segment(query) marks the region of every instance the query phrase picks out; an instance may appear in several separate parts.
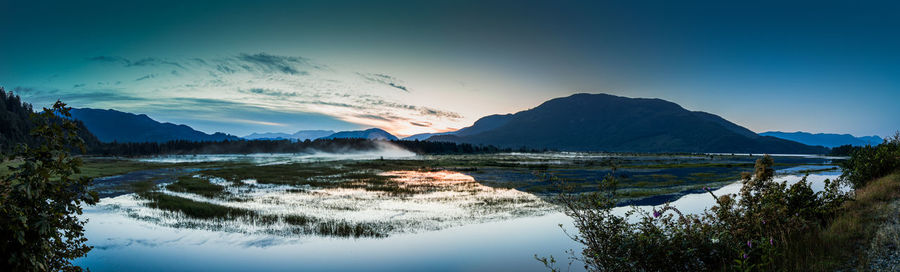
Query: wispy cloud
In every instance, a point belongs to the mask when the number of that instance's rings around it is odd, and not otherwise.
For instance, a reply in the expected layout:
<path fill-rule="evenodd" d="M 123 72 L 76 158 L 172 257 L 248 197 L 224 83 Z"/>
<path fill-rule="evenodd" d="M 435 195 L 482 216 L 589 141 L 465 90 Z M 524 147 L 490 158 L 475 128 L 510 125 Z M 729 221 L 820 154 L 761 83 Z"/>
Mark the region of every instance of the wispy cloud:
<path fill-rule="evenodd" d="M 299 57 L 293 57 L 279 56 L 262 53 L 256 54 L 241 54 L 236 58 L 250 64 L 256 65 L 257 68 L 265 72 L 280 72 L 294 75 L 297 74 L 308 75 L 309 73 L 305 71 L 299 71 L 296 66 L 296 64 L 302 64 L 307 63 L 306 59 Z M 244 68 L 250 70 L 248 65 Z"/>
<path fill-rule="evenodd" d="M 134 80 L 136 81 L 140 81 L 148 79 L 151 79 L 157 76 L 154 74 L 147 74 L 149 75 L 145 75 Z"/>
<path fill-rule="evenodd" d="M 406 86 L 402 85 L 400 81 L 396 78 L 390 75 L 382 74 L 356 73 L 360 76 L 367 80 L 374 82 L 380 83 L 409 93 L 409 89 Z"/>
<path fill-rule="evenodd" d="M 85 59 L 95 65 L 117 65 L 123 68 L 113 73 L 95 74 L 96 78 L 86 79 L 96 84 L 81 83 L 58 86 L 52 92 L 46 87 L 37 96 L 48 98 L 54 96 L 74 102 L 83 107 L 113 107 L 136 112 L 162 112 L 175 118 L 190 119 L 203 118 L 221 120 L 243 119 L 245 124 L 272 126 L 285 123 L 253 118 L 236 118 L 226 113 L 235 111 L 288 115 L 319 114 L 359 125 L 380 127 L 396 133 L 409 134 L 446 129 L 463 117 L 455 112 L 407 102 L 415 93 L 400 79 L 387 73 L 362 73 L 334 68 L 301 56 L 283 56 L 265 53 L 243 54 L 219 57 L 166 58 L 148 57 L 96 56 Z"/>

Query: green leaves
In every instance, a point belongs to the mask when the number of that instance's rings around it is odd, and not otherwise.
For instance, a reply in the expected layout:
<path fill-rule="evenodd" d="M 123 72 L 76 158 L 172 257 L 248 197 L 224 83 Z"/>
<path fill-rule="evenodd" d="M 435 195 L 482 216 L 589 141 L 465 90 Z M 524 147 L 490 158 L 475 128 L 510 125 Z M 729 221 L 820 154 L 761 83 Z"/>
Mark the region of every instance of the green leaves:
<path fill-rule="evenodd" d="M 77 134 L 77 127 L 69 118 L 68 109 L 63 102 L 57 101 L 51 109 L 44 109 L 42 113 L 32 115 L 36 126 L 31 133 L 40 139 L 36 147 L 21 146 L 8 160 L 22 161 L 20 165 L 10 168 L 10 173 L 0 180 L 0 211 L 0 236 L 0 248 L 5 266 L 14 271 L 50 270 L 59 271 L 78 271 L 82 269 L 72 265 L 70 261 L 87 253 L 91 249 L 83 243 L 87 241 L 83 236 L 83 222 L 73 215 L 82 213 L 81 203 L 94 204 L 98 199 L 97 194 L 88 190 L 88 186 L 91 180 L 86 178 L 73 179 L 72 175 L 79 172 L 80 159 L 71 156 L 68 151 L 77 148 L 83 148 L 83 143 Z"/>
<path fill-rule="evenodd" d="M 573 218 L 579 234 L 569 236 L 585 246 L 580 258 L 573 256 L 573 259 L 583 261 L 589 271 L 695 271 L 718 270 L 757 271 L 785 270 L 789 261 L 782 257 L 788 249 L 789 241 L 795 241 L 811 230 L 825 225 L 849 196 L 840 190 L 841 182 L 828 180 L 823 191 L 815 192 L 805 178 L 792 185 L 774 181 L 774 162 L 771 157 L 765 156 L 756 162 L 754 175 L 746 175 L 740 194 L 717 196 L 707 189 L 718 205 L 700 215 L 684 215 L 678 209 L 667 204 L 650 212 L 635 210 L 618 217 L 611 212 L 615 203 L 615 182 L 612 175 L 601 183 L 601 192 L 575 195 L 563 194 L 560 198 L 566 209 L 566 214 Z M 553 269 L 551 259 L 538 259 Z M 632 215 L 638 215 L 637 220 L 631 220 Z"/>
<path fill-rule="evenodd" d="M 886 175 L 900 169 L 900 131 L 894 136 L 887 139 L 882 144 L 875 146 L 869 146 L 861 147 L 852 152 L 850 158 L 842 163 L 844 170 L 843 177 L 849 180 L 854 189 L 863 187 L 869 181 Z"/>

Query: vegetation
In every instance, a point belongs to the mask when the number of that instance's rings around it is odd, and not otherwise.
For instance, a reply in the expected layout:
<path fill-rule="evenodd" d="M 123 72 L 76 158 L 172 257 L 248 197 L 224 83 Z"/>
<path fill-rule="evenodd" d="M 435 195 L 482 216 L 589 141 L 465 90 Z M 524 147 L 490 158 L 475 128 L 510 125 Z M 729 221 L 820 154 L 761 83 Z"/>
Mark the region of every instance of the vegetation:
<path fill-rule="evenodd" d="M 855 151 L 860 148 L 860 147 L 847 144 L 847 145 L 838 146 L 832 148 L 829 154 L 831 156 L 849 156 Z"/>
<path fill-rule="evenodd" d="M 882 144 L 875 146 L 867 146 L 859 148 L 852 152 L 850 158 L 844 162 L 842 166 L 845 170 L 843 177 L 850 181 L 853 188 L 862 188 L 869 181 L 887 175 L 900 168 L 900 132 L 897 132 L 894 136 L 887 139 Z"/>
<path fill-rule="evenodd" d="M 0 86 L 0 125 L 0 153 L 7 154 L 14 152 L 17 144 L 26 144 L 32 146 L 36 146 L 42 141 L 41 137 L 32 134 L 31 132 L 37 127 L 43 124 L 40 119 L 38 123 L 31 117 L 34 113 L 33 106 L 22 101 L 20 97 L 11 92 L 7 92 Z M 90 133 L 80 121 L 73 121 L 77 128 L 75 132 L 85 143 L 88 148 L 99 144 L 99 140 Z M 56 116 L 45 117 L 57 122 L 62 121 Z M 81 151 L 77 149 L 70 151 Z"/>
<path fill-rule="evenodd" d="M 252 211 L 245 209 L 229 207 L 203 202 L 196 201 L 181 197 L 169 195 L 159 192 L 145 192 L 138 195 L 149 201 L 146 205 L 150 207 L 163 210 L 180 212 L 189 217 L 203 219 L 234 219 L 243 216 L 254 216 L 257 214 Z"/>
<path fill-rule="evenodd" d="M 69 149 L 84 148 L 84 143 L 78 135 L 78 125 L 68 120 L 70 109 L 58 100 L 51 109 L 44 109 L 42 113 L 33 115 L 35 125 L 26 141 L 32 145 L 20 145 L 16 152 L 9 156 L 9 160 L 19 162 L 8 166 L 9 171 L 0 182 L 0 250 L 5 268 L 14 271 L 81 271 L 80 267 L 72 265 L 71 260 L 85 255 L 91 248 L 85 244 L 83 224 L 76 216 L 82 213 L 81 204 L 95 204 L 98 200 L 97 194 L 88 190 L 91 179 L 86 177 L 77 177 L 82 160 L 69 154 Z M 10 99 L 4 92 L 3 99 Z M 18 105 L 16 96 L 13 106 Z"/>
<path fill-rule="evenodd" d="M 754 174 L 746 173 L 744 185 L 739 194 L 717 197 L 707 190 L 717 201 L 717 206 L 699 215 L 684 215 L 678 209 L 667 204 L 651 213 L 633 210 L 624 216 L 613 215 L 612 209 L 617 204 L 616 179 L 611 175 L 601 183 L 599 191 L 582 195 L 562 194 L 561 199 L 569 216 L 573 217 L 579 233 L 570 237 L 585 245 L 581 258 L 575 258 L 584 262 L 586 269 L 593 271 L 674 271 L 709 270 L 793 270 L 801 256 L 807 252 L 796 250 L 792 243 L 826 226 L 847 197 L 839 189 L 840 183 L 827 181 L 825 191 L 815 193 L 805 179 L 792 185 L 774 181 L 774 162 L 768 155 L 757 161 Z M 538 258 L 555 271 L 556 260 L 551 258 Z M 637 214 L 637 220 L 631 219 Z"/>
<path fill-rule="evenodd" d="M 224 194 L 225 187 L 220 185 L 212 184 L 208 179 L 189 176 L 182 176 L 177 179 L 177 181 L 166 186 L 166 189 L 177 192 L 185 192 L 197 194 L 209 198 L 217 197 Z"/>
<path fill-rule="evenodd" d="M 871 254 L 858 249 L 883 245 L 897 246 L 897 241 L 884 241 L 886 235 L 877 235 L 883 222 L 891 216 L 885 213 L 900 202 L 900 133 L 881 145 L 857 148 L 844 163 L 844 179 L 826 182 L 825 190 L 815 193 L 805 179 L 792 185 L 773 181 L 773 160 L 767 156 L 757 161 L 753 174 L 744 173 L 744 184 L 739 194 L 718 196 L 706 189 L 718 204 L 700 215 L 683 215 L 678 209 L 667 204 L 651 212 L 633 211 L 623 216 L 614 215 L 610 210 L 616 206 L 618 197 L 616 177 L 611 175 L 601 183 L 599 191 L 582 195 L 563 194 L 560 201 L 565 204 L 567 214 L 574 218 L 578 233 L 569 236 L 586 246 L 579 258 L 573 253 L 572 259 L 583 262 L 587 270 L 594 271 L 680 271 L 686 270 L 793 271 L 826 271 L 853 266 L 865 269 Z M 551 258 L 537 258 L 552 269 L 556 271 L 557 259 Z M 840 188 L 847 183 L 856 190 L 844 194 Z M 886 233 L 897 233 L 894 226 Z"/>

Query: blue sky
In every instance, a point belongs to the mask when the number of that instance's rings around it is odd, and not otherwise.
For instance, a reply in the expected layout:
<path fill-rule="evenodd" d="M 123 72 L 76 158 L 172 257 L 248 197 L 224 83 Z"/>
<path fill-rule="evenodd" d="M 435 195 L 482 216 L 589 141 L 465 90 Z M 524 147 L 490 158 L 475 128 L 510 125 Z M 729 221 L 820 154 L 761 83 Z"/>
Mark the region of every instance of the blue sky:
<path fill-rule="evenodd" d="M 827 132 L 885 136 L 900 128 L 900 17 L 895 16 L 900 4 L 887 1 L 796 2 L 780 1 L 366 1 L 0 1 L 0 83 L 40 106 L 61 99 L 76 107 L 111 108 L 149 115 L 157 120 L 187 124 L 207 132 L 221 131 L 242 136 L 254 132 L 291 132 L 301 129 L 347 129 L 380 127 L 397 134 L 443 131 L 467 126 L 484 115 L 525 110 L 551 98 L 582 92 L 668 99 L 692 110 L 708 111 L 758 132 L 769 130 Z"/>

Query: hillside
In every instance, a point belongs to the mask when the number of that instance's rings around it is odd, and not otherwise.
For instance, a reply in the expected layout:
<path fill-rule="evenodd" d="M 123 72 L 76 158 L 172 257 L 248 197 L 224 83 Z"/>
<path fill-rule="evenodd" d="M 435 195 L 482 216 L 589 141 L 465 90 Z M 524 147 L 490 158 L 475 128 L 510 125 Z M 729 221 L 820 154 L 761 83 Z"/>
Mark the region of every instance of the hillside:
<path fill-rule="evenodd" d="M 222 133 L 209 134 L 195 130 L 189 126 L 158 122 L 143 114 L 135 114 L 113 110 L 108 110 L 84 108 L 72 109 L 72 117 L 83 122 L 89 131 L 95 135 L 101 142 L 165 142 L 175 140 L 200 141 L 212 141 L 235 140 L 239 139 L 238 137 Z"/>
<path fill-rule="evenodd" d="M 467 129 L 475 133 L 433 136 L 428 140 L 494 145 L 514 148 L 524 146 L 531 148 L 544 148 L 567 151 L 654 152 L 723 152 L 746 153 L 826 153 L 826 148 L 810 146 L 778 138 L 758 135 L 749 130 L 710 113 L 689 111 L 674 103 L 659 99 L 629 98 L 603 94 L 576 94 L 568 97 L 552 99 L 534 108 L 503 117 L 491 116 L 483 118 Z"/>
<path fill-rule="evenodd" d="M 871 145 L 878 145 L 884 140 L 877 136 L 870 136 L 858 137 L 848 134 L 816 133 L 816 134 L 805 132 L 790 132 L 771 131 L 760 133 L 760 135 L 766 136 L 770 136 L 798 142 L 809 145 L 814 145 L 823 146 L 831 148 L 844 145 L 860 146 Z"/>
<path fill-rule="evenodd" d="M 319 139 L 331 139 L 350 138 L 354 138 L 376 140 L 398 140 L 397 137 L 381 129 L 375 128 L 365 130 L 357 131 L 343 131 L 332 134 L 328 136 L 322 137 Z"/>

